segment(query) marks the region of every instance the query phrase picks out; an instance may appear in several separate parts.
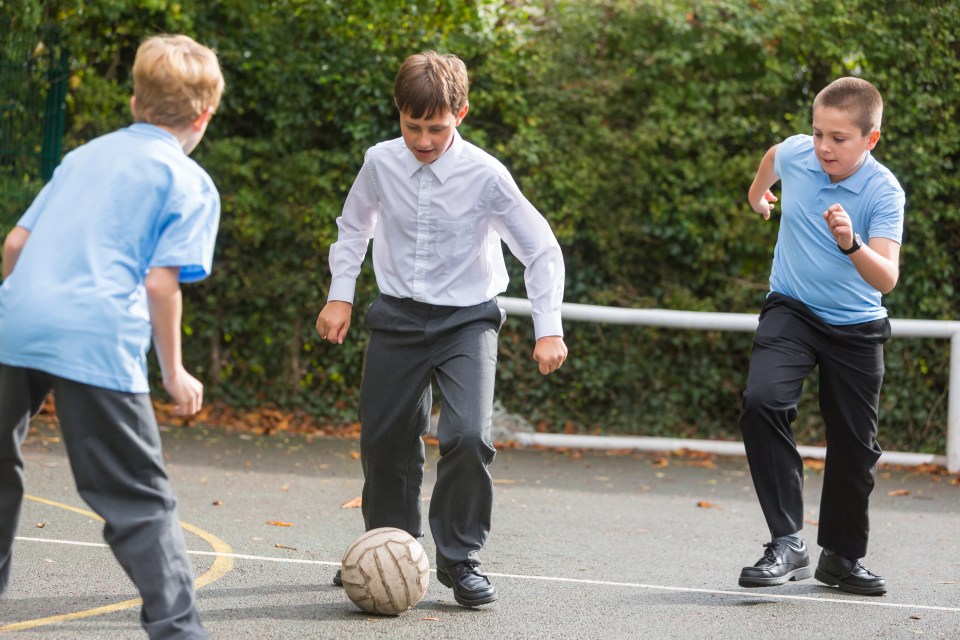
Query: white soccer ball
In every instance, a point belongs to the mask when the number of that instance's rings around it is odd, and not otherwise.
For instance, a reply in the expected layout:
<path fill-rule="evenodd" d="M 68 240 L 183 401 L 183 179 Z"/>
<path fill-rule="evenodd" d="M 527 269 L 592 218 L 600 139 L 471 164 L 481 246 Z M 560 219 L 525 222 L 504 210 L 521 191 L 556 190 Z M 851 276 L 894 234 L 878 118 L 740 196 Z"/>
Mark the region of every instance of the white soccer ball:
<path fill-rule="evenodd" d="M 347 549 L 342 559 L 341 574 L 343 586 L 349 598 L 361 609 L 369 613 L 388 615 L 396 615 L 416 605 L 426 592 L 429 581 L 429 561 L 421 544 L 409 534 L 401 529 L 386 527 L 368 531 L 357 538 Z"/>

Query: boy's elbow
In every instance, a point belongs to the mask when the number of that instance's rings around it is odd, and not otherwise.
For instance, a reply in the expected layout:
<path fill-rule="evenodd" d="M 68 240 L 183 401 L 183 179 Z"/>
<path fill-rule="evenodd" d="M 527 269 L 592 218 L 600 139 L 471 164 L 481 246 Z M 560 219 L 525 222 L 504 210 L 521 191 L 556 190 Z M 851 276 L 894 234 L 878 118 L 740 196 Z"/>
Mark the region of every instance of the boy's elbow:
<path fill-rule="evenodd" d="M 897 285 L 899 277 L 899 272 L 896 271 L 886 277 L 883 282 L 879 283 L 880 286 L 877 287 L 878 291 L 883 295 L 890 293 Z"/>
<path fill-rule="evenodd" d="M 167 297 L 176 293 L 179 289 L 179 268 L 175 269 L 163 267 L 154 267 L 147 273 L 144 284 L 148 297 L 152 299 Z"/>
<path fill-rule="evenodd" d="M 8 233 L 4 241 L 3 248 L 4 255 L 19 254 L 25 245 L 26 241 L 29 236 L 29 231 L 21 227 L 17 226 Z"/>

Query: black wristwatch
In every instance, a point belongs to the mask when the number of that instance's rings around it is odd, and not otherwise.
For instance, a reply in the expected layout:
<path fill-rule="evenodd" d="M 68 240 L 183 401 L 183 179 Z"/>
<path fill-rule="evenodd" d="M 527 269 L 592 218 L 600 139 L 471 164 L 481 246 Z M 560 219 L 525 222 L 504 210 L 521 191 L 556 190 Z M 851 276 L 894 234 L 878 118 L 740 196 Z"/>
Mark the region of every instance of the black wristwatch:
<path fill-rule="evenodd" d="M 854 234 L 853 239 L 853 243 L 849 249 L 844 249 L 838 245 L 838 247 L 844 255 L 849 255 L 859 250 L 863 245 L 862 239 L 859 234 Z"/>

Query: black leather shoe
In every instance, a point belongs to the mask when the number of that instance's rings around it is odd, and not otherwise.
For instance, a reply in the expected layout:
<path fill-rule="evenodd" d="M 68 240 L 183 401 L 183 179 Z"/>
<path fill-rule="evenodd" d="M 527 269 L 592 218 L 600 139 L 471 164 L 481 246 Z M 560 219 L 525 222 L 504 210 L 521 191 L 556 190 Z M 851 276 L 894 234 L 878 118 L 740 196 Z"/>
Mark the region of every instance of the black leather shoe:
<path fill-rule="evenodd" d="M 886 584 L 883 578 L 870 572 L 857 561 L 853 561 L 836 554 L 829 555 L 821 553 L 815 573 L 815 578 L 822 583 L 832 586 L 836 586 L 843 591 L 860 595 L 883 595 L 886 591 Z"/>
<path fill-rule="evenodd" d="M 498 597 L 496 588 L 485 574 L 479 570 L 479 562 L 469 560 L 449 567 L 437 569 L 437 576 L 440 582 L 445 586 L 453 589 L 455 600 L 460 604 L 467 607 L 473 607 L 494 602 Z"/>
<path fill-rule="evenodd" d="M 763 557 L 752 567 L 744 567 L 741 572 L 738 584 L 743 587 L 763 587 L 781 585 L 789 581 L 796 581 L 808 578 L 813 574 L 806 545 L 798 550 L 783 542 L 773 542 L 764 544 L 765 550 Z"/>
<path fill-rule="evenodd" d="M 338 570 L 332 580 L 333 585 L 340 587 L 343 587 L 342 574 L 341 570 Z"/>

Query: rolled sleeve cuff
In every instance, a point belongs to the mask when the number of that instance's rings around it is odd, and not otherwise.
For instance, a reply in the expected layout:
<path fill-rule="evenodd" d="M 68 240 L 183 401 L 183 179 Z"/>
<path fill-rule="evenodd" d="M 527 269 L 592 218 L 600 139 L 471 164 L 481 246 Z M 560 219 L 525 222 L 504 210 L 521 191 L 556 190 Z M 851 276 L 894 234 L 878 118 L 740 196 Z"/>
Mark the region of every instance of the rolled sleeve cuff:
<path fill-rule="evenodd" d="M 539 340 L 541 337 L 552 336 L 556 336 L 563 337 L 563 331 L 560 312 L 557 312 L 535 316 L 534 315 L 533 322 L 534 320 L 535 339 Z"/>
<path fill-rule="evenodd" d="M 341 277 L 332 279 L 327 301 L 344 301 L 353 304 L 355 293 L 356 281 L 348 277 Z"/>

